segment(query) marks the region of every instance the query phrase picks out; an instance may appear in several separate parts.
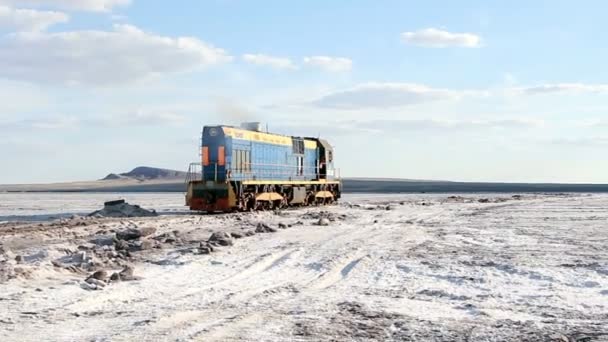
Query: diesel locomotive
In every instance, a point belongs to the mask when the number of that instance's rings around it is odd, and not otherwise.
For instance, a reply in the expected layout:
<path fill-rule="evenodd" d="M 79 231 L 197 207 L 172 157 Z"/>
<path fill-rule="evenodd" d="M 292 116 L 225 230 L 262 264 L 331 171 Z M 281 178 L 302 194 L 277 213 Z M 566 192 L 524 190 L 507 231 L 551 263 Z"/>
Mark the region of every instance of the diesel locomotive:
<path fill-rule="evenodd" d="M 205 126 L 202 132 L 201 161 L 190 165 L 187 181 L 186 205 L 192 210 L 208 212 L 228 212 L 240 210 L 250 210 L 271 209 L 299 205 L 318 205 L 332 203 L 340 198 L 342 186 L 338 170 L 334 168 L 334 152 L 332 146 L 325 140 L 318 138 L 288 136 L 263 132 L 259 123 L 245 123 L 241 127 L 223 126 Z"/>

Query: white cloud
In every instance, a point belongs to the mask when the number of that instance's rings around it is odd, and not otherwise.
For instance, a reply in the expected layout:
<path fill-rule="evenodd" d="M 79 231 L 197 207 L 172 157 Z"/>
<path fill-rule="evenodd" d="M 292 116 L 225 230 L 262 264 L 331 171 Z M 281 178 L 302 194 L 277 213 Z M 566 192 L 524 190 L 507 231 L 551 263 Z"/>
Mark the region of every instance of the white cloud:
<path fill-rule="evenodd" d="M 111 115 L 82 117 L 60 115 L 54 116 L 38 117 L 34 117 L 8 121 L 0 121 L 0 132 L 7 133 L 5 132 L 40 130 L 48 131 L 55 130 L 80 129 L 90 127 L 119 127 L 180 125 L 186 122 L 187 118 L 183 115 L 172 111 L 152 109 L 140 109 L 135 111 Z"/>
<path fill-rule="evenodd" d="M 0 0 L 0 5 L 6 5 L 14 7 L 22 7 L 26 6 L 30 7 L 59 8 L 70 10 L 90 11 L 103 12 L 109 11 L 118 6 L 125 6 L 130 4 L 132 0 Z"/>
<path fill-rule="evenodd" d="M 182 124 L 186 121 L 186 117 L 180 114 L 171 111 L 159 110 L 146 110 L 140 109 L 131 113 L 119 115 L 108 116 L 100 118 L 95 118 L 87 120 L 88 123 L 94 125 L 99 124 L 105 126 L 141 126 L 174 125 L 178 125 Z"/>
<path fill-rule="evenodd" d="M 421 46 L 437 48 L 454 47 L 463 47 L 472 48 L 479 47 L 481 43 L 481 39 L 478 35 L 470 33 L 454 33 L 434 28 L 428 28 L 412 32 L 405 32 L 401 35 L 404 42 L 410 44 Z"/>
<path fill-rule="evenodd" d="M 549 141 L 549 143 L 556 145 L 570 146 L 575 147 L 604 147 L 608 146 L 608 137 L 604 136 L 594 136 L 590 137 L 567 137 L 554 139 Z"/>
<path fill-rule="evenodd" d="M 576 127 L 587 128 L 596 129 L 594 128 L 603 129 L 608 128 L 608 120 L 602 119 L 593 118 L 589 118 L 587 119 L 583 119 L 575 120 L 571 121 L 572 125 Z"/>
<path fill-rule="evenodd" d="M 52 117 L 28 118 L 15 121 L 0 122 L 0 130 L 4 131 L 25 130 L 35 129 L 46 130 L 54 130 L 76 128 L 80 123 L 78 118 L 67 116 L 54 116 Z"/>
<path fill-rule="evenodd" d="M 2 80 L 0 78 L 0 121 L 7 119 L 13 119 L 17 116 L 27 113 L 48 112 L 54 97 L 48 90 L 32 84 L 21 82 Z"/>
<path fill-rule="evenodd" d="M 340 72 L 351 71 L 353 62 L 350 59 L 341 57 L 317 56 L 313 56 L 304 58 L 304 63 L 310 66 L 317 67 L 325 70 L 331 72 Z"/>
<path fill-rule="evenodd" d="M 22 158 L 29 161 L 34 156 L 46 155 L 45 156 L 54 154 L 63 149 L 58 148 L 49 142 L 37 141 L 32 141 L 32 139 L 25 137 L 18 137 L 6 138 L 0 139 L 0 151 L 5 159 L 11 156 L 17 156 L 17 158 Z M 6 182 L 5 177 L 7 176 L 0 176 L 4 184 Z M 12 176 L 18 175 L 20 171 L 16 171 Z"/>
<path fill-rule="evenodd" d="M 518 83 L 517 77 L 514 74 L 507 72 L 503 74 L 503 80 L 504 84 L 508 86 L 512 86 Z"/>
<path fill-rule="evenodd" d="M 284 123 L 279 126 L 280 131 L 285 133 L 292 132 L 296 128 L 308 134 L 315 134 L 322 133 L 326 135 L 335 136 L 340 135 L 344 136 L 366 134 L 387 134 L 393 136 L 400 133 L 407 132 L 411 133 L 416 132 L 432 132 L 436 134 L 451 133 L 456 133 L 469 134 L 472 132 L 486 132 L 489 130 L 519 130 L 539 128 L 544 126 L 545 122 L 541 120 L 534 120 L 522 118 L 459 120 L 436 118 L 430 118 L 426 119 L 418 119 L 366 120 L 340 120 L 321 124 L 316 121 L 300 121 Z"/>
<path fill-rule="evenodd" d="M 67 22 L 69 20 L 69 16 L 64 13 L 53 11 L 40 11 L 28 9 L 15 9 L 5 6 L 0 5 L 0 28 L 3 27 L 13 29 L 20 31 L 39 31 L 44 30 L 53 25 L 59 23 Z"/>
<path fill-rule="evenodd" d="M 364 124 L 358 124 L 362 127 L 379 130 L 383 132 L 389 131 L 420 130 L 440 130 L 453 129 L 457 130 L 472 129 L 508 129 L 535 128 L 544 126 L 545 122 L 541 120 L 537 120 L 517 118 L 509 118 L 507 119 L 487 119 L 465 120 L 429 119 L 407 120 L 383 120 L 371 121 Z"/>
<path fill-rule="evenodd" d="M 432 88 L 424 85 L 404 83 L 366 83 L 347 90 L 334 92 L 324 96 L 313 102 L 315 106 L 339 109 L 350 109 L 383 108 L 398 107 L 427 102 L 456 99 L 468 94 L 472 94 L 475 92 L 460 91 L 456 91 L 445 89 Z"/>
<path fill-rule="evenodd" d="M 115 25 L 113 31 L 82 31 L 51 33 L 41 32 L 15 33 L 0 38 L 0 73 L 0 77 L 17 80 L 45 83 L 106 85 L 136 81 L 154 75 L 186 71 L 197 68 L 229 61 L 231 57 L 223 50 L 191 37 L 181 37 L 173 38 L 151 34 L 129 25 Z"/>
<path fill-rule="evenodd" d="M 547 84 L 536 86 L 525 87 L 515 89 L 520 93 L 527 95 L 534 95 L 556 93 L 599 93 L 608 92 L 608 84 L 594 84 L 572 83 L 558 83 L 556 84 Z"/>
<path fill-rule="evenodd" d="M 244 54 L 242 57 L 244 61 L 254 64 L 258 65 L 267 66 L 278 69 L 295 69 L 296 67 L 292 61 L 288 58 L 278 57 L 261 54 Z"/>

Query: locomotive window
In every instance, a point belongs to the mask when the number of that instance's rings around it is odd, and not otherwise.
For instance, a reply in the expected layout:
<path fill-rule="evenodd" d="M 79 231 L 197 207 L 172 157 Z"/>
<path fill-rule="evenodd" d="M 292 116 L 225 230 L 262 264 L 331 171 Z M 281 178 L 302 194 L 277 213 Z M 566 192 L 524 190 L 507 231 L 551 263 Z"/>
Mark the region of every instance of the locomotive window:
<path fill-rule="evenodd" d="M 299 175 L 303 175 L 304 171 L 304 158 L 302 157 L 296 157 L 297 161 L 297 174 Z"/>
<path fill-rule="evenodd" d="M 235 169 L 237 173 L 240 173 L 240 157 L 239 150 L 235 150 Z"/>
<path fill-rule="evenodd" d="M 239 171 L 240 161 L 240 157 L 239 150 L 233 150 L 233 157 L 234 159 L 233 164 L 233 168 L 237 173 L 241 172 Z"/>
<path fill-rule="evenodd" d="M 241 172 L 245 172 L 245 151 L 241 150 Z"/>
<path fill-rule="evenodd" d="M 245 156 L 245 151 L 241 150 L 240 151 L 240 168 L 241 172 L 244 172 L 245 170 L 245 163 L 246 165 Z"/>
<path fill-rule="evenodd" d="M 304 140 L 299 138 L 292 138 L 293 153 L 296 154 L 304 154 L 305 145 L 304 144 Z"/>
<path fill-rule="evenodd" d="M 240 150 L 235 150 L 235 169 L 237 173 L 240 173 L 240 166 L 241 162 L 240 157 Z"/>

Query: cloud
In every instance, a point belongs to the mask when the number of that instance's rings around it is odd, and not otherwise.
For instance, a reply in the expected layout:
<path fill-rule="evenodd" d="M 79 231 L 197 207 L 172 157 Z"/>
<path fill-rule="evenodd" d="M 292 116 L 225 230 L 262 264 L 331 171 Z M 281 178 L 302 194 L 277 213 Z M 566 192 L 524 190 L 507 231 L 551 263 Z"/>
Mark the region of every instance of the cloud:
<path fill-rule="evenodd" d="M 608 137 L 598 136 L 593 137 L 573 137 L 575 138 L 570 137 L 554 139 L 549 141 L 550 144 L 565 146 L 580 147 L 604 147 L 608 146 Z"/>
<path fill-rule="evenodd" d="M 470 92 L 464 92 L 433 88 L 424 85 L 405 83 L 366 83 L 347 90 L 334 92 L 324 96 L 313 102 L 313 105 L 326 108 L 343 109 L 383 108 L 398 107 L 428 102 L 456 99 Z"/>
<path fill-rule="evenodd" d="M 317 120 L 300 121 L 290 120 L 282 120 L 271 126 L 272 131 L 277 133 L 289 135 L 298 132 L 304 136 L 326 136 L 330 137 L 343 136 L 352 136 L 360 134 L 364 132 L 371 132 L 364 127 L 359 126 L 359 122 L 352 120 L 346 120 L 330 122 Z"/>
<path fill-rule="evenodd" d="M 21 120 L 4 121 L 0 121 L 0 132 L 24 131 L 41 130 L 47 131 L 54 130 L 63 130 L 89 128 L 110 127 L 121 127 L 164 126 L 169 125 L 174 126 L 183 124 L 188 120 L 185 116 L 169 110 L 140 110 L 112 115 L 82 117 L 61 115 L 19 119 Z"/>
<path fill-rule="evenodd" d="M 477 35 L 470 33 L 454 33 L 434 28 L 429 28 L 411 32 L 405 32 L 401 34 L 402 40 L 406 43 L 420 46 L 437 48 L 456 47 L 476 48 L 480 46 L 481 42 L 481 38 Z"/>
<path fill-rule="evenodd" d="M 83 84 L 94 85 L 113 85 L 136 81 L 155 75 L 187 71 L 198 68 L 230 61 L 231 57 L 223 50 L 212 46 L 196 38 L 188 37 L 171 38 L 147 33 L 131 25 L 114 25 L 114 31 L 79 31 L 54 33 L 38 32 L 24 32 L 11 34 L 0 38 L 0 77 L 37 83 Z"/>
<path fill-rule="evenodd" d="M 42 155 L 47 156 L 55 154 L 58 150 L 62 150 L 54 146 L 48 142 L 37 142 L 27 138 L 19 137 L 15 138 L 6 138 L 0 139 L 0 150 L 2 153 L 4 159 L 11 155 L 28 160 L 33 156 L 38 156 Z M 3 178 L 3 184 L 5 181 Z"/>
<path fill-rule="evenodd" d="M 103 117 L 86 120 L 86 123 L 90 125 L 115 126 L 152 126 L 175 125 L 180 125 L 186 122 L 186 117 L 180 114 L 171 111 L 161 110 L 140 110 L 130 113 Z"/>
<path fill-rule="evenodd" d="M 594 84 L 572 83 L 559 83 L 555 84 L 546 84 L 542 85 L 519 88 L 516 89 L 516 91 L 525 95 L 536 95 L 556 93 L 601 93 L 608 92 L 608 84 Z"/>
<path fill-rule="evenodd" d="M 60 8 L 68 10 L 90 11 L 97 12 L 107 12 L 118 6 L 126 6 L 130 4 L 132 0 L 0 0 L 0 5 L 7 5 L 13 7 L 22 7 L 26 6 L 31 7 L 56 8 Z"/>
<path fill-rule="evenodd" d="M 349 59 L 340 57 L 318 56 L 312 56 L 310 57 L 305 57 L 303 62 L 307 65 L 315 67 L 331 72 L 340 72 L 351 71 L 353 62 Z"/>
<path fill-rule="evenodd" d="M 605 129 L 603 128 L 608 128 L 608 120 L 591 120 L 593 121 L 589 121 L 583 124 L 583 127 L 594 128 L 600 128 Z"/>
<path fill-rule="evenodd" d="M 28 9 L 15 9 L 5 6 L 0 5 L 0 28 L 3 27 L 17 30 L 18 31 L 42 31 L 55 24 L 67 22 L 69 20 L 69 16 L 64 13 L 52 11 L 40 11 Z"/>
<path fill-rule="evenodd" d="M 66 116 L 49 116 L 51 117 L 33 118 L 29 118 L 13 121 L 0 122 L 0 131 L 29 130 L 35 129 L 38 130 L 55 130 L 76 128 L 80 124 L 80 120 L 74 117 Z"/>
<path fill-rule="evenodd" d="M 518 83 L 517 77 L 513 74 L 508 72 L 505 72 L 503 75 L 503 80 L 504 84 L 508 86 L 512 86 Z"/>
<path fill-rule="evenodd" d="M 518 130 L 540 128 L 545 125 L 545 121 L 520 118 L 494 119 L 460 120 L 451 120 L 439 118 L 428 118 L 430 119 L 382 120 L 341 120 L 330 122 L 318 123 L 317 120 L 283 123 L 279 126 L 280 132 L 288 133 L 293 132 L 295 128 L 308 134 L 314 135 L 321 134 L 329 136 L 353 136 L 363 134 L 386 134 L 393 137 L 405 132 L 411 133 L 431 131 L 436 134 L 448 132 L 452 133 L 461 133 L 474 131 L 485 132 L 489 130 Z"/>
<path fill-rule="evenodd" d="M 296 69 L 296 67 L 292 61 L 288 58 L 278 57 L 261 54 L 245 54 L 241 57 L 244 61 L 249 63 L 264 66 L 268 66 L 277 69 Z"/>
<path fill-rule="evenodd" d="M 408 120 L 383 120 L 371 121 L 359 124 L 361 127 L 382 132 L 397 131 L 441 130 L 457 130 L 480 129 L 513 129 L 536 128 L 544 126 L 545 122 L 541 120 L 536 120 L 516 118 L 510 118 L 508 119 L 492 119 L 462 120 L 430 119 Z"/>

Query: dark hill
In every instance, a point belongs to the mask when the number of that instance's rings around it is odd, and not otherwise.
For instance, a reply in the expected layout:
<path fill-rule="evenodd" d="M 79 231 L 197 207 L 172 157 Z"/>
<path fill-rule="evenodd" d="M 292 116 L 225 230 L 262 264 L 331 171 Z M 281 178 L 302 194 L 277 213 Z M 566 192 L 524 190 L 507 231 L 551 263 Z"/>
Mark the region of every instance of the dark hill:
<path fill-rule="evenodd" d="M 125 173 L 117 174 L 112 173 L 101 180 L 115 180 L 125 178 L 130 178 L 140 180 L 184 180 L 186 176 L 186 172 L 172 170 L 145 166 L 141 166 L 135 168 L 129 172 Z"/>
<path fill-rule="evenodd" d="M 121 176 L 114 173 L 112 173 L 100 180 L 116 180 L 124 178 L 124 177 Z"/>

